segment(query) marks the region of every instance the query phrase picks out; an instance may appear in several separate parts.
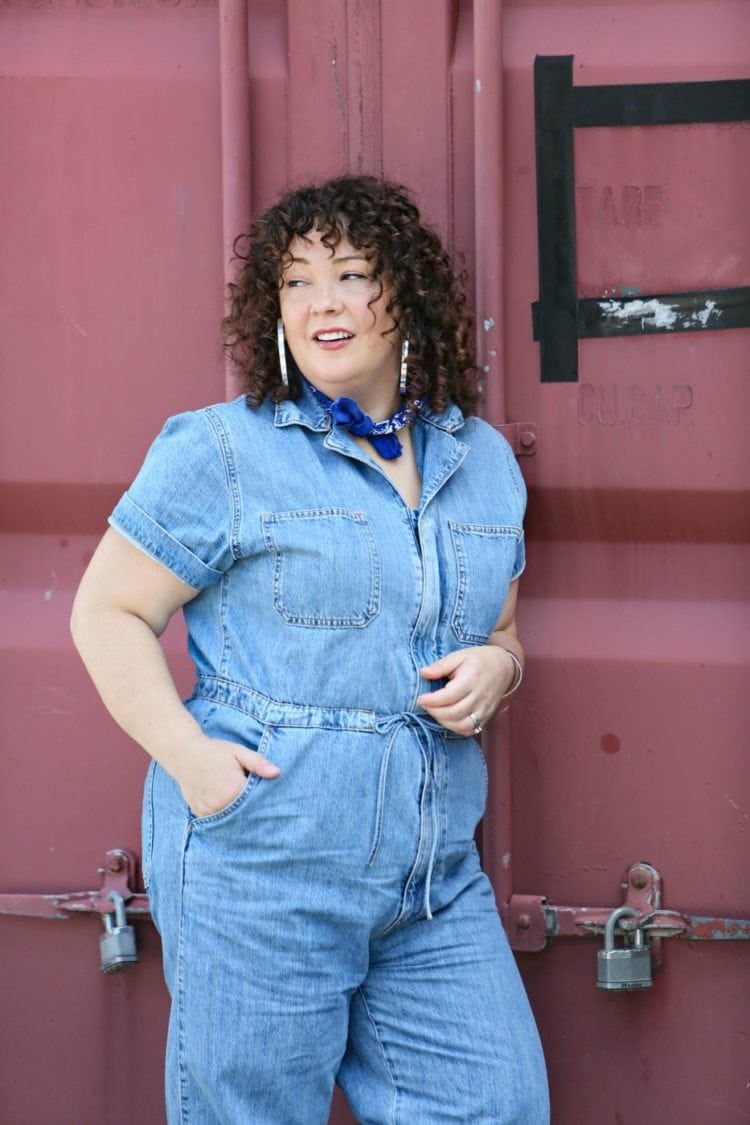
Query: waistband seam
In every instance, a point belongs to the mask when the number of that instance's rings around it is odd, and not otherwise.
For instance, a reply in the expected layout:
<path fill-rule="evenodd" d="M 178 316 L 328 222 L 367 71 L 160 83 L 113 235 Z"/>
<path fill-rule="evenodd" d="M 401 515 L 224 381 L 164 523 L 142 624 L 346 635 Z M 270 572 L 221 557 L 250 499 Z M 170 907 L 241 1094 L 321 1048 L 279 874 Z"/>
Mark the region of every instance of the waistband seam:
<path fill-rule="evenodd" d="M 200 676 L 187 702 L 203 700 L 226 706 L 267 726 L 295 727 L 302 729 L 332 729 L 376 733 L 383 733 L 380 729 L 384 723 L 401 719 L 407 726 L 410 719 L 419 726 L 428 727 L 443 738 L 456 739 L 464 737 L 443 728 L 428 716 L 414 712 L 382 713 L 367 708 L 323 707 L 313 704 L 277 701 L 250 687 L 222 677 Z"/>

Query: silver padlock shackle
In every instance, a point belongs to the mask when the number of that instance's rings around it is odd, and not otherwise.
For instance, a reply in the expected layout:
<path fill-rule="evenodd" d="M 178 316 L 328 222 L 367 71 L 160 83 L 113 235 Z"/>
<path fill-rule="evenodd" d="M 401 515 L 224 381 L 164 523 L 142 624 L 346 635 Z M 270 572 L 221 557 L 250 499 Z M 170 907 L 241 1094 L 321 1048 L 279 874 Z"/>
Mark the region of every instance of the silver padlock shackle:
<path fill-rule="evenodd" d="M 121 928 L 128 925 L 125 901 L 123 896 L 119 891 L 113 890 L 106 897 L 114 902 L 114 923 L 113 925 L 111 914 L 106 914 L 103 916 L 106 929 L 110 932 L 115 928 Z"/>
<path fill-rule="evenodd" d="M 613 911 L 608 918 L 605 927 L 605 950 L 612 950 L 614 947 L 614 934 L 616 926 L 620 918 L 627 916 L 636 917 L 640 917 L 639 911 L 629 906 L 621 906 Z M 636 938 L 637 944 L 641 944 L 642 940 L 642 933 L 640 943 L 638 939 L 639 930 L 636 930 Z"/>

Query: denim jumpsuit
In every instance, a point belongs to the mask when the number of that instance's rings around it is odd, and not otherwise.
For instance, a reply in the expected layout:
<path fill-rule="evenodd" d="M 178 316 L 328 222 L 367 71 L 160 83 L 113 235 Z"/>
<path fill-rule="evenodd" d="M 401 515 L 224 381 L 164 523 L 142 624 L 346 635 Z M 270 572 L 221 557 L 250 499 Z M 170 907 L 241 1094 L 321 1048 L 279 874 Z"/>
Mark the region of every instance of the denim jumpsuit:
<path fill-rule="evenodd" d="M 243 790 L 226 809 L 198 818 L 171 777 L 153 762 L 148 772 L 144 808 L 143 865 L 172 1001 L 167 1051 L 167 1104 L 169 1125 L 325 1125 L 335 1079 L 359 1121 L 376 1125 L 424 1125 L 446 1122 L 543 1125 L 548 1121 L 546 1078 L 537 1031 L 472 838 L 486 801 L 487 771 L 477 740 L 447 732 L 415 704 L 418 694 L 439 687 L 420 678 L 418 669 L 457 648 L 483 644 L 497 622 L 511 581 L 523 568 L 524 484 L 508 445 L 492 427 L 452 406 L 439 416 L 424 407 L 412 429 L 423 485 L 419 511 L 410 510 L 385 474 L 305 389 L 301 400 L 249 409 L 243 399 L 170 418 L 110 521 L 119 532 L 200 593 L 184 609 L 197 682 L 187 707 L 209 736 L 235 741 L 268 756 L 283 772 L 273 781 L 249 775 Z"/>

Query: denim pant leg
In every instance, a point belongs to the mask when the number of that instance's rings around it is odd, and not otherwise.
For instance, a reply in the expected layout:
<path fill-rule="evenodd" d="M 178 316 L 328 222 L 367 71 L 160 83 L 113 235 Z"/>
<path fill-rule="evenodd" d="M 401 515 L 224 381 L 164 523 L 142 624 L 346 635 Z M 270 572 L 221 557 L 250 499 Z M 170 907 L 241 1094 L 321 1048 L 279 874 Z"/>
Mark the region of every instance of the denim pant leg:
<path fill-rule="evenodd" d="M 366 942 L 362 948 L 363 966 L 336 956 L 314 909 L 307 909 L 312 895 L 304 884 L 305 866 L 295 865 L 283 838 L 275 847 L 272 824 L 255 812 L 249 789 L 228 813 L 198 821 L 190 817 L 176 784 L 158 767 L 153 773 L 150 800 L 154 813 L 153 850 L 150 874 L 154 919 L 162 935 L 165 975 L 172 998 L 166 1062 L 167 1120 L 172 1125 L 325 1125 L 337 1069 L 346 1044 L 349 994 L 346 978 L 360 979 L 366 967 Z M 334 936 L 346 950 L 357 945 L 343 930 Z"/>
<path fill-rule="evenodd" d="M 173 999 L 167 1054 L 167 1104 L 169 1125 L 326 1125 L 335 1077 L 347 1043 L 350 998 L 367 974 L 372 915 L 385 924 L 397 913 L 404 872 L 396 850 L 382 846 L 376 865 L 367 867 L 375 829 L 380 770 L 370 751 L 384 741 L 378 736 L 321 730 L 306 733 L 276 729 L 259 744 L 283 770 L 278 781 L 258 781 L 254 774 L 232 806 L 210 817 L 192 818 L 175 782 L 159 767 L 151 771 L 144 840 L 150 842 L 150 884 L 155 920 L 162 935 L 165 975 Z M 419 774 L 411 778 L 408 761 L 393 768 L 407 794 L 411 816 L 397 817 L 396 824 L 408 823 L 413 844 L 406 858 L 411 863 L 419 824 Z"/>
<path fill-rule="evenodd" d="M 431 922 L 421 917 L 373 941 L 370 970 L 352 1003 L 348 1049 L 337 1077 L 357 1118 L 364 1125 L 435 1125 L 446 1122 L 480 1125 L 548 1125 L 549 1115 L 546 1070 L 537 1031 L 512 954 L 497 915 L 493 894 L 484 874 L 480 874 L 451 904 L 436 912 Z"/>

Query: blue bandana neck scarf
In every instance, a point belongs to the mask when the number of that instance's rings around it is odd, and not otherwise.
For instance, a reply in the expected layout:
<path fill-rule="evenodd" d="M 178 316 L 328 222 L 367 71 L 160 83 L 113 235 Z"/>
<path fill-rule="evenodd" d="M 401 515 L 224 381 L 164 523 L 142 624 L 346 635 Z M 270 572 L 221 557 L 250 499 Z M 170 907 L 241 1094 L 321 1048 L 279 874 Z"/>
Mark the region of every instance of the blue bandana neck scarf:
<path fill-rule="evenodd" d="M 335 424 L 340 425 L 354 435 L 365 437 L 382 457 L 389 460 L 398 458 L 404 452 L 401 443 L 396 435 L 397 431 L 410 424 L 421 406 L 421 400 L 417 400 L 413 403 L 403 405 L 387 419 L 375 424 L 370 416 L 364 413 L 355 400 L 342 396 L 333 400 L 313 385 L 308 383 L 311 390 L 323 407 L 329 411 Z"/>

